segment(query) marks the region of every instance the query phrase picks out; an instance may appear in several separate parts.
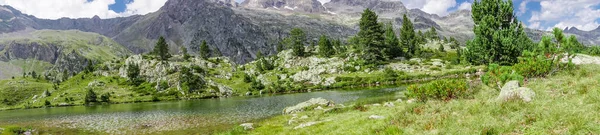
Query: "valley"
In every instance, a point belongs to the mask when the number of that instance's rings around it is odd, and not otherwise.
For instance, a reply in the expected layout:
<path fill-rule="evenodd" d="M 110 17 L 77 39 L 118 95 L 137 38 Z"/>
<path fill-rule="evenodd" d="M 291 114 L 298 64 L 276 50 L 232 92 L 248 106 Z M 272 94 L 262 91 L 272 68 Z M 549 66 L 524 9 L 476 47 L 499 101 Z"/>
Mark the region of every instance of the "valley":
<path fill-rule="evenodd" d="M 246 0 L 240 3 L 233 0 L 168 0 L 159 10 L 146 14 L 103 19 L 98 16 L 83 18 L 42 19 L 22 12 L 10 6 L 0 6 L 0 134 L 350 134 L 599 134 L 597 114 L 599 93 L 596 73 L 600 59 L 600 41 L 597 37 L 600 30 L 583 31 L 574 27 L 560 28 L 544 31 L 530 28 L 518 19 L 513 1 L 486 0 L 474 1 L 469 10 L 459 9 L 444 15 L 431 14 L 420 9 L 411 9 L 401 1 L 387 0 L 332 0 L 326 3 L 315 0 Z"/>

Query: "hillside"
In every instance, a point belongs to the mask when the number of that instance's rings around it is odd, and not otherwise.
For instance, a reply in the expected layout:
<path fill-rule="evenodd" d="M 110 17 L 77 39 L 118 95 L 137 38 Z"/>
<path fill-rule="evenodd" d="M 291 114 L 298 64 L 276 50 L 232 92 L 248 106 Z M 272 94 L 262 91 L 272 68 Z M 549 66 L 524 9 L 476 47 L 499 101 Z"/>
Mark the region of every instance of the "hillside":
<path fill-rule="evenodd" d="M 131 52 L 119 44 L 107 37 L 98 34 L 73 30 L 66 31 L 52 30 L 28 30 L 24 31 L 0 35 L 0 61 L 0 66 L 4 67 L 0 74 L 0 79 L 7 79 L 16 76 L 21 76 L 26 72 L 28 73 L 34 71 L 41 74 L 47 70 L 62 71 L 66 69 L 70 72 L 77 72 L 81 71 L 83 67 L 87 65 L 88 60 L 99 62 L 120 58 L 131 54 Z"/>
<path fill-rule="evenodd" d="M 293 55 L 292 50 L 285 50 L 275 55 L 267 57 L 241 65 L 237 64 L 226 57 L 216 57 L 204 59 L 195 56 L 186 61 L 181 55 L 176 55 L 167 61 L 159 61 L 152 55 L 135 55 L 125 58 L 118 58 L 94 64 L 94 72 L 79 72 L 57 83 L 43 78 L 34 78 L 29 75 L 24 77 L 18 76 L 14 79 L 8 79 L 0 81 L 0 92 L 11 93 L 18 96 L 0 97 L 0 101 L 6 99 L 4 103 L 0 105 L 0 109 L 34 108 L 48 106 L 61 106 L 84 105 L 86 91 L 92 90 L 99 95 L 109 94 L 110 103 L 123 103 L 208 98 L 301 92 L 334 89 L 386 86 L 392 86 L 414 82 L 428 81 L 437 78 L 460 78 L 465 73 L 475 72 L 478 67 L 459 65 L 452 62 L 456 53 L 454 49 L 447 48 L 448 52 L 436 52 L 428 59 L 414 59 L 403 61 L 391 61 L 380 66 L 364 65 L 354 53 L 340 54 L 330 58 L 319 57 L 312 51 L 306 52 L 312 55 L 305 57 L 298 57 Z M 438 46 L 445 43 L 441 41 L 433 41 L 427 46 Z M 49 101 L 51 105 L 46 105 L 44 101 Z M 138 76 L 132 79 L 132 73 Z M 54 74 L 59 78 L 61 74 Z M 312 50 L 308 46 L 306 50 Z M 50 94 L 45 96 L 45 92 Z"/>

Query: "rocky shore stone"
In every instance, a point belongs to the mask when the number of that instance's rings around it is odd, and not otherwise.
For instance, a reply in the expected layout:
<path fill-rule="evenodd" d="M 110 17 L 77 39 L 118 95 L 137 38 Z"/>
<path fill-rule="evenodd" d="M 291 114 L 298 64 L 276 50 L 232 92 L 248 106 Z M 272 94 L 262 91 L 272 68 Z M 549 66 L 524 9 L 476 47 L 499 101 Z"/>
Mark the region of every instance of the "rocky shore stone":
<path fill-rule="evenodd" d="M 239 125 L 245 129 L 243 130 L 250 130 L 254 129 L 253 125 L 255 124 L 252 123 L 242 123 L 244 124 Z"/>
<path fill-rule="evenodd" d="M 368 119 L 383 119 L 386 117 L 377 115 L 372 115 L 368 117 L 370 118 Z"/>
<path fill-rule="evenodd" d="M 335 105 L 333 101 L 328 100 L 321 98 L 313 98 L 309 100 L 298 104 L 294 106 L 288 107 L 287 107 L 283 110 L 283 114 L 291 114 L 304 111 L 308 108 L 310 107 L 319 106 L 319 107 L 323 106 L 330 107 Z"/>

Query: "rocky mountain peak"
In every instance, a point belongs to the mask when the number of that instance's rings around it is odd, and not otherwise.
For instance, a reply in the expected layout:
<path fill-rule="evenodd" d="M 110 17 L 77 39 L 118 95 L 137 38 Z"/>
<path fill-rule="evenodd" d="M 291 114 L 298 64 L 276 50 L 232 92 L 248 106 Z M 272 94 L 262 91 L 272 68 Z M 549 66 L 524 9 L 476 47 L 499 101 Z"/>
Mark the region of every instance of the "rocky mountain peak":
<path fill-rule="evenodd" d="M 356 15 L 360 15 L 364 9 L 368 8 L 374 11 L 380 15 L 384 17 L 389 16 L 396 16 L 404 14 L 408 12 L 407 8 L 403 4 L 403 3 L 399 1 L 385 0 L 332 0 L 324 5 L 330 11 L 336 13 Z"/>
<path fill-rule="evenodd" d="M 238 7 L 238 3 L 234 0 L 208 0 L 208 2 L 218 3 L 216 4 L 230 7 Z"/>
<path fill-rule="evenodd" d="M 317 0 L 247 0 L 242 3 L 241 2 L 241 6 L 247 8 L 266 9 L 287 10 L 299 12 L 316 13 L 322 12 L 326 12 L 326 10 L 321 3 Z"/>

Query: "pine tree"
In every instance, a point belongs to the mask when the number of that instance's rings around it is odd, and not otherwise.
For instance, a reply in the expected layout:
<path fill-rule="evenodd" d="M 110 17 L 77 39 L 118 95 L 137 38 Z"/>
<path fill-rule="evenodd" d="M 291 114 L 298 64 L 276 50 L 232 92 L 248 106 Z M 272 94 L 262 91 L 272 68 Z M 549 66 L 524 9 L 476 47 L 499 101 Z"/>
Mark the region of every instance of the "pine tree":
<path fill-rule="evenodd" d="M 265 56 L 263 54 L 260 50 L 258 51 L 257 51 L 256 55 L 256 59 L 261 59 Z"/>
<path fill-rule="evenodd" d="M 290 41 L 291 47 L 295 56 L 297 56 L 301 57 L 305 56 L 305 51 L 304 53 L 305 47 L 304 49 L 305 45 L 306 36 L 302 29 L 298 28 L 295 28 L 291 30 L 289 39 Z"/>
<path fill-rule="evenodd" d="M 331 42 L 326 35 L 322 35 L 319 40 L 319 52 L 318 52 L 321 57 L 331 57 L 335 53 Z"/>
<path fill-rule="evenodd" d="M 359 23 L 360 29 L 357 36 L 359 40 L 359 44 L 363 46 L 362 54 L 362 58 L 368 62 L 368 63 L 372 63 L 380 61 L 385 59 L 381 52 L 385 47 L 383 42 L 385 38 L 384 37 L 384 31 L 382 25 L 378 21 L 378 17 L 376 13 L 367 8 L 363 13 Z"/>
<path fill-rule="evenodd" d="M 87 65 L 84 71 L 85 75 L 86 74 L 93 72 L 94 72 L 95 69 L 92 61 L 90 60 L 88 60 L 87 63 Z"/>
<path fill-rule="evenodd" d="M 141 83 L 140 78 L 140 69 L 138 65 L 133 63 L 129 63 L 127 67 L 127 76 L 129 80 L 128 81 L 132 84 L 136 86 L 140 84 Z"/>
<path fill-rule="evenodd" d="M 443 52 L 445 52 L 445 47 L 444 49 L 443 43 L 440 43 L 438 49 L 438 51 Z"/>
<path fill-rule="evenodd" d="M 32 71 L 31 74 L 32 78 L 37 79 L 37 75 L 35 71 Z"/>
<path fill-rule="evenodd" d="M 392 58 L 404 56 L 404 54 L 403 50 L 400 46 L 399 40 L 395 33 L 393 29 L 393 25 L 391 23 L 387 25 L 386 24 L 385 33 L 385 38 L 384 43 L 386 47 L 387 45 L 387 51 L 385 52 L 384 53 L 388 59 L 392 59 Z"/>
<path fill-rule="evenodd" d="M 517 57 L 521 56 L 522 51 L 531 48 L 530 40 L 524 32 L 524 29 L 518 19 L 514 16 L 512 0 L 505 1 L 503 0 L 483 0 L 479 1 L 475 1 L 472 6 L 472 17 L 475 23 L 474 31 L 475 35 L 473 40 L 467 42 L 467 51 L 466 53 L 468 61 L 473 64 L 485 64 L 496 63 L 502 65 L 510 65 L 519 61 Z"/>
<path fill-rule="evenodd" d="M 208 59 L 208 58 L 210 55 L 210 49 L 207 44 L 205 40 L 203 41 L 202 42 L 200 46 L 200 57 L 203 59 Z"/>
<path fill-rule="evenodd" d="M 435 28 L 433 27 L 431 27 L 430 30 L 425 33 L 425 37 L 426 35 L 427 39 L 434 40 L 439 40 L 439 37 L 437 32 Z"/>
<path fill-rule="evenodd" d="M 188 61 L 191 56 L 188 54 L 187 48 L 182 46 L 181 48 L 182 56 L 183 54 L 183 59 L 187 61 L 187 59 Z"/>
<path fill-rule="evenodd" d="M 204 87 L 205 82 L 198 76 L 191 72 L 191 69 L 187 67 L 182 67 L 180 74 L 180 79 L 179 79 L 182 86 L 181 86 L 183 90 L 187 91 L 188 93 L 192 93 L 198 91 L 202 88 Z"/>
<path fill-rule="evenodd" d="M 158 55 L 160 60 L 167 60 L 171 57 L 171 53 L 170 55 L 168 45 L 166 42 L 165 38 L 161 36 L 158 40 L 155 47 L 153 51 L 153 54 Z"/>
<path fill-rule="evenodd" d="M 415 44 L 419 45 L 427 43 L 426 42 L 426 37 L 424 33 L 421 32 L 423 31 L 418 31 L 418 34 L 416 34 Z"/>
<path fill-rule="evenodd" d="M 558 28 L 554 28 L 553 30 L 553 34 L 555 37 L 558 47 L 558 48 L 562 48 L 561 47 L 566 41 L 565 37 L 562 30 Z"/>
<path fill-rule="evenodd" d="M 63 83 L 65 81 L 70 77 L 66 69 L 64 71 L 63 69 L 62 78 Z"/>
<path fill-rule="evenodd" d="M 412 23 L 405 13 L 405 15 L 403 17 L 403 22 L 400 35 L 400 39 L 402 46 L 403 47 L 407 48 L 407 52 L 406 57 L 409 58 L 415 57 L 416 54 L 418 54 L 418 49 L 419 49 L 416 43 L 416 36 L 414 31 L 414 27 Z"/>
<path fill-rule="evenodd" d="M 89 90 L 87 92 L 84 100 L 85 104 L 94 103 L 92 102 L 97 102 L 97 96 L 95 92 L 91 89 L 87 89 Z"/>
<path fill-rule="evenodd" d="M 584 45 L 580 43 L 574 35 L 571 35 L 567 40 L 567 46 L 565 46 L 566 50 L 568 50 L 568 53 L 572 53 L 572 54 L 576 53 L 580 53 L 585 47 L 586 46 L 582 46 Z"/>
<path fill-rule="evenodd" d="M 332 45 L 334 48 L 335 54 L 340 55 L 344 54 L 346 53 L 346 49 L 345 46 L 342 46 L 342 43 L 340 39 L 335 39 L 337 40 L 332 41 Z"/>
<path fill-rule="evenodd" d="M 451 46 L 450 44 L 451 49 L 459 49 L 460 47 L 460 43 L 453 37 L 451 37 L 450 40 Z"/>
<path fill-rule="evenodd" d="M 285 51 L 284 42 L 285 41 L 281 41 L 277 43 L 276 48 L 277 52 L 282 52 L 284 49 Z"/>

